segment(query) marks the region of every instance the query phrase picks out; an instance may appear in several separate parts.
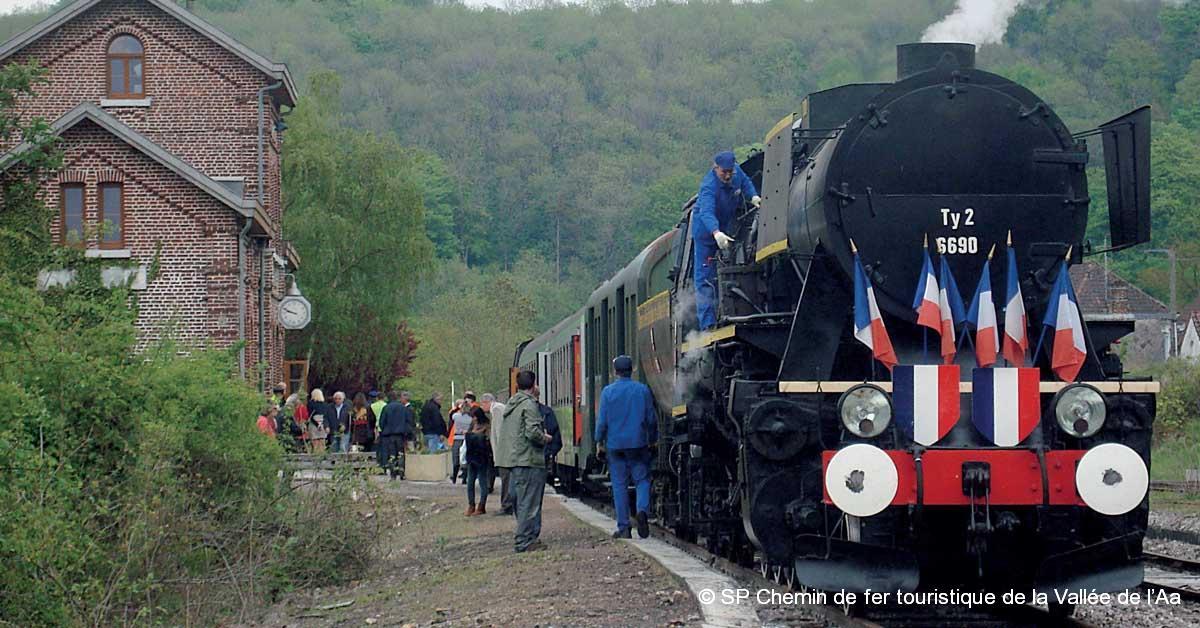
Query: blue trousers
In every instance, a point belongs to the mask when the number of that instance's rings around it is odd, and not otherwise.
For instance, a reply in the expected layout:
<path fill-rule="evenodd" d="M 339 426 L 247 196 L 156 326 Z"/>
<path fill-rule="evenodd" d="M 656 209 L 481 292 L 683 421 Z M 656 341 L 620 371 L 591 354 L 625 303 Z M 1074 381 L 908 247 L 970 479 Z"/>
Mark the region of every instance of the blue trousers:
<path fill-rule="evenodd" d="M 700 330 L 706 330 L 715 327 L 717 323 L 717 294 L 716 287 L 717 283 L 716 260 L 717 249 L 696 241 L 695 249 L 694 270 L 693 275 L 696 297 L 697 316 Z"/>
<path fill-rule="evenodd" d="M 477 483 L 479 488 L 479 502 L 480 507 L 486 507 L 486 503 L 489 492 L 488 481 L 490 478 L 491 469 L 490 465 L 483 464 L 467 463 L 466 479 L 468 502 L 470 506 L 475 506 L 476 502 L 476 493 L 475 488 Z"/>
<path fill-rule="evenodd" d="M 648 512 L 650 499 L 650 470 L 651 456 L 648 448 L 610 450 L 608 454 L 608 461 L 612 486 L 613 499 L 617 517 L 618 529 L 630 529 L 630 520 L 628 486 L 631 476 L 636 488 L 636 512 Z"/>

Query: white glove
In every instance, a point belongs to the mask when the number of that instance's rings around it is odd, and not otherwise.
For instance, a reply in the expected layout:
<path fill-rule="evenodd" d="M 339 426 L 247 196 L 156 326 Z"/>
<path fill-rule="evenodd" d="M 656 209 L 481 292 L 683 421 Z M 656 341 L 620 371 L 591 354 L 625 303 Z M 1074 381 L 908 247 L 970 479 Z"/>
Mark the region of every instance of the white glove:
<path fill-rule="evenodd" d="M 762 200 L 760 196 L 756 195 L 751 198 L 751 204 L 756 208 L 761 208 L 761 204 Z"/>
<path fill-rule="evenodd" d="M 719 248 L 723 250 L 728 249 L 734 239 L 719 230 L 713 233 L 714 238 Z"/>

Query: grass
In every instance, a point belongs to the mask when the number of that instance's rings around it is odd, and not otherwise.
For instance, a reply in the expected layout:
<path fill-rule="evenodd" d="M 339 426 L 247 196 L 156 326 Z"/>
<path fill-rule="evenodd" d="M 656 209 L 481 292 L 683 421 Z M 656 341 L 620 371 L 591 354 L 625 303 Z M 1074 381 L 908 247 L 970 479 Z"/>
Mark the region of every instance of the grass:
<path fill-rule="evenodd" d="M 1152 450 L 1151 459 L 1151 479 L 1165 481 L 1183 481 L 1186 477 L 1185 470 L 1190 469 L 1200 469 L 1200 443 L 1194 438 L 1186 436 L 1169 439 L 1156 445 Z"/>

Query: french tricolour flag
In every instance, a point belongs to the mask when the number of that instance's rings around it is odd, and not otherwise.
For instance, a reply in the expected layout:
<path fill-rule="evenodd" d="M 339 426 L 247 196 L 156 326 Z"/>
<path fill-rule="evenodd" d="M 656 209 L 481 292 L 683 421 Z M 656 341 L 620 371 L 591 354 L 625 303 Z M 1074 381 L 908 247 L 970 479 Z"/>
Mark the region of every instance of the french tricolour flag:
<path fill-rule="evenodd" d="M 914 441 L 925 446 L 931 446 L 946 435 L 958 421 L 960 413 L 959 365 L 906 365 L 893 368 L 893 395 L 897 425 Z"/>
<path fill-rule="evenodd" d="M 1051 368 L 1063 381 L 1074 381 L 1085 359 L 1087 352 L 1084 339 L 1083 326 L 1077 301 L 1070 279 L 1067 264 L 1065 259 L 1061 264 L 1058 276 L 1051 292 L 1043 325 L 1052 328 L 1054 335 L 1053 340 Z"/>
<path fill-rule="evenodd" d="M 855 253 L 854 287 L 855 303 L 854 310 L 855 338 L 871 349 L 873 357 L 881 362 L 890 370 L 897 364 L 897 358 L 882 319 L 871 284 L 865 274 L 859 256 Z"/>
<path fill-rule="evenodd" d="M 995 364 L 1000 348 L 996 313 L 990 280 L 990 259 L 985 262 L 979 282 L 966 316 L 967 323 L 976 329 L 975 346 L 977 365 L 981 367 L 987 367 Z"/>
<path fill-rule="evenodd" d="M 1025 366 L 1028 349 L 1027 320 L 1020 288 L 1016 262 L 1016 256 L 1010 241 L 1007 251 L 1007 287 L 1003 347 L 1003 355 L 1011 365 L 1019 367 Z"/>
<path fill-rule="evenodd" d="M 924 257 L 923 264 L 912 306 L 917 315 L 917 324 L 928 328 L 941 334 L 941 329 L 939 306 L 939 288 L 933 269 L 927 246 L 924 250 Z"/>
<path fill-rule="evenodd" d="M 945 257 L 941 257 L 940 263 L 939 315 L 940 323 L 941 353 L 945 364 L 950 364 L 954 362 L 956 351 L 956 327 L 965 319 L 964 308 L 960 293 Z"/>
<path fill-rule="evenodd" d="M 1012 447 L 1026 439 L 1038 424 L 1040 413 L 1039 368 L 977 368 L 973 370 L 972 421 L 980 432 L 997 446 Z"/>

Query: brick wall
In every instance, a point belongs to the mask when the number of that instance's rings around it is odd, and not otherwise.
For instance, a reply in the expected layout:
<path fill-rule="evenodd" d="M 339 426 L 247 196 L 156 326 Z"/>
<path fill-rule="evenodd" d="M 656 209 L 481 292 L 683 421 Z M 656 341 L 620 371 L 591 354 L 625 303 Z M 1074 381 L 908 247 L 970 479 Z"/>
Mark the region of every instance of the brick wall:
<path fill-rule="evenodd" d="M 246 198 L 257 197 L 257 90 L 273 83 L 275 79 L 148 3 L 128 0 L 105 0 L 11 56 L 9 62 L 36 62 L 48 69 L 48 83 L 39 86 L 37 96 L 19 103 L 25 118 L 37 116 L 52 121 L 84 101 L 100 104 L 107 98 L 106 53 L 109 42 L 118 34 L 134 34 L 144 46 L 144 90 L 150 106 L 104 106 L 107 112 L 210 177 L 243 177 Z M 242 220 L 227 206 L 88 121 L 63 134 L 67 161 L 60 177 L 85 181 L 85 208 L 93 221 L 99 205 L 97 185 L 102 178 L 123 178 L 126 198 L 126 242 L 134 261 L 150 265 L 158 242 L 162 244 L 159 273 L 140 295 L 139 344 L 143 346 L 168 332 L 189 345 L 231 346 L 238 338 L 238 235 Z M 266 261 L 264 325 L 267 342 L 262 357 L 258 351 L 259 252 L 264 249 L 283 250 L 283 243 L 261 238 L 246 249 L 245 322 L 247 376 L 257 385 L 257 362 L 266 359 L 266 386 L 283 378 L 284 334 L 276 319 L 278 299 L 283 296 L 283 272 L 268 253 Z M 280 234 L 279 139 L 273 128 L 279 113 L 269 92 L 264 110 L 265 209 L 273 234 Z M 58 176 L 43 185 L 42 198 L 58 215 Z M 56 236 L 61 228 L 56 218 L 53 230 Z"/>
<path fill-rule="evenodd" d="M 244 176 L 247 197 L 257 194 L 257 90 L 272 84 L 274 79 L 149 3 L 124 0 L 106 0 L 11 56 L 12 63 L 35 61 L 48 70 L 48 83 L 39 87 L 36 98 L 20 103 L 27 115 L 53 120 L 82 102 L 100 103 L 107 98 L 106 59 L 108 44 L 118 33 L 135 35 L 144 46 L 144 90 L 151 103 L 148 107 L 105 106 L 109 113 L 211 177 Z M 269 93 L 264 111 L 264 149 L 270 170 L 277 168 L 279 143 L 273 128 L 278 112 Z M 275 184 L 266 190 L 265 208 L 274 221 L 279 219 L 279 188 Z"/>
<path fill-rule="evenodd" d="M 48 208 L 59 208 L 59 178 L 85 183 L 85 224 L 94 225 L 98 222 L 98 184 L 120 172 L 126 208 L 125 246 L 130 252 L 130 261 L 151 267 L 160 243 L 159 273 L 139 295 L 139 346 L 158 339 L 167 332 L 188 346 L 209 343 L 224 349 L 237 341 L 237 237 L 239 228 L 235 213 L 187 181 L 87 120 L 61 135 L 65 164 L 59 175 L 50 177 L 41 188 L 41 198 Z M 50 230 L 57 240 L 61 234 L 61 222 L 55 219 Z M 94 236 L 87 248 L 95 248 Z"/>

